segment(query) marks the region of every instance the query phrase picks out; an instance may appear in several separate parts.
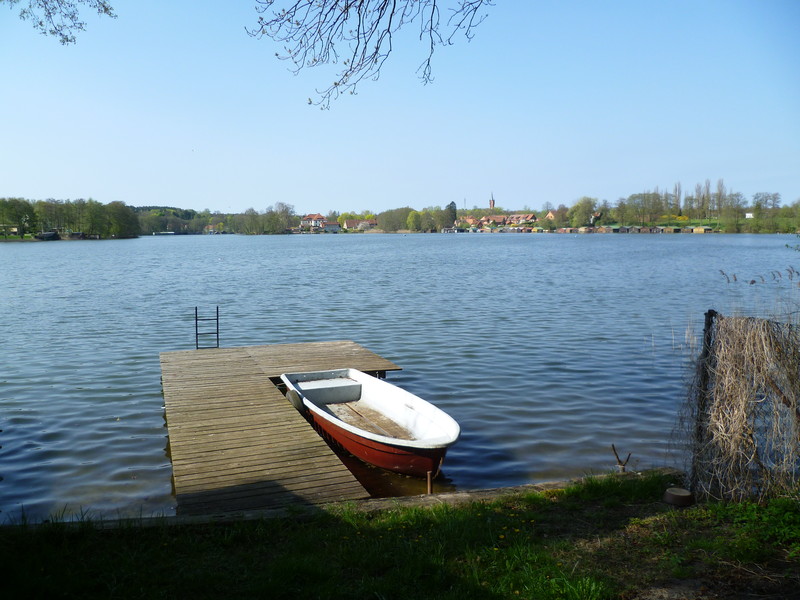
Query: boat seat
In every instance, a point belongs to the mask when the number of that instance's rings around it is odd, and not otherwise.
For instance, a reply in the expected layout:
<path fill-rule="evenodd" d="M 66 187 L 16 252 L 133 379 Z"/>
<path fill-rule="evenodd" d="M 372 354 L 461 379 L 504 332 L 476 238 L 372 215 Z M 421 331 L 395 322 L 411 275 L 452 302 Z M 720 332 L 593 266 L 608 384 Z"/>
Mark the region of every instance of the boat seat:
<path fill-rule="evenodd" d="M 326 404 L 348 402 L 359 400 L 361 396 L 361 383 L 348 378 L 336 378 L 338 379 L 316 380 L 297 382 L 304 396 L 316 404 Z"/>

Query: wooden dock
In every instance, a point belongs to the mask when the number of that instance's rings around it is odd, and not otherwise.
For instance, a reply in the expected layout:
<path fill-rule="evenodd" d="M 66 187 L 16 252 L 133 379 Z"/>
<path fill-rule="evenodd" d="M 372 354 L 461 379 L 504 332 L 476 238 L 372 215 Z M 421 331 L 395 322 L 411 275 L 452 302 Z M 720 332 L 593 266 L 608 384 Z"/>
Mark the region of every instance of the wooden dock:
<path fill-rule="evenodd" d="M 369 495 L 323 440 L 291 405 L 276 386 L 280 373 L 352 367 L 368 373 L 381 374 L 401 368 L 352 341 L 339 341 L 168 352 L 160 354 L 162 382 L 178 515 L 210 515 L 284 507 L 294 504 L 316 505 L 336 501 L 365 498 Z"/>

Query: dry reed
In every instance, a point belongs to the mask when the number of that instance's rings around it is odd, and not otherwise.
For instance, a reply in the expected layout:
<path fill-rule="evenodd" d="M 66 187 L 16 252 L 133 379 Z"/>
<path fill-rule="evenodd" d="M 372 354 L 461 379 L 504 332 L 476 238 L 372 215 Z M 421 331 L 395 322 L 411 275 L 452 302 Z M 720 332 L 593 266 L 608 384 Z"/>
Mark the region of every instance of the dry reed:
<path fill-rule="evenodd" d="M 800 472 L 800 331 L 797 326 L 752 317 L 724 317 L 710 310 L 707 315 L 703 346 L 681 419 L 682 431 L 691 451 L 690 485 L 697 496 L 725 500 L 753 499 L 759 501 L 778 496 L 797 495 Z"/>

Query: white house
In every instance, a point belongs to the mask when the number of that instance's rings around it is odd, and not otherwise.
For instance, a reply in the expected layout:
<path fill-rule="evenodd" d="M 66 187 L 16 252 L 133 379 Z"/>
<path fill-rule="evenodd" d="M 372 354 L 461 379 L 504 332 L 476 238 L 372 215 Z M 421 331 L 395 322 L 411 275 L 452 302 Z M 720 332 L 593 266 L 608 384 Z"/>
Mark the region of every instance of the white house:
<path fill-rule="evenodd" d="M 326 221 L 325 217 L 322 215 L 317 213 L 315 214 L 310 214 L 302 217 L 300 224 L 300 228 L 320 228 L 325 227 Z"/>

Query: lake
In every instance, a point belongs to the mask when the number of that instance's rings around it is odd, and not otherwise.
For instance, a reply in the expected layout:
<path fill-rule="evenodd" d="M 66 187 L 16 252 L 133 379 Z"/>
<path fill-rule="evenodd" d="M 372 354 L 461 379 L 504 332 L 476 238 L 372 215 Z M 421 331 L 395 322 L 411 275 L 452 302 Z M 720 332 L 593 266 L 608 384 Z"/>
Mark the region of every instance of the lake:
<path fill-rule="evenodd" d="M 268 236 L 158 236 L 130 240 L 0 244 L 0 304 L 3 316 L 0 396 L 0 521 L 45 518 L 53 514 L 88 514 L 109 517 L 175 513 L 160 381 L 159 352 L 194 348 L 194 306 L 209 315 L 219 305 L 222 347 L 349 339 L 401 365 L 403 371 L 389 374 L 388 380 L 431 401 L 458 420 L 464 433 L 445 460 L 443 486 L 459 489 L 496 487 L 565 478 L 615 469 L 612 442 L 633 469 L 682 464 L 680 455 L 670 451 L 670 440 L 685 387 L 693 339 L 701 334 L 705 310 L 768 315 L 786 310 L 799 300 L 797 284 L 786 270 L 800 262 L 800 255 L 784 247 L 798 240 L 788 235 L 367 234 Z"/>

